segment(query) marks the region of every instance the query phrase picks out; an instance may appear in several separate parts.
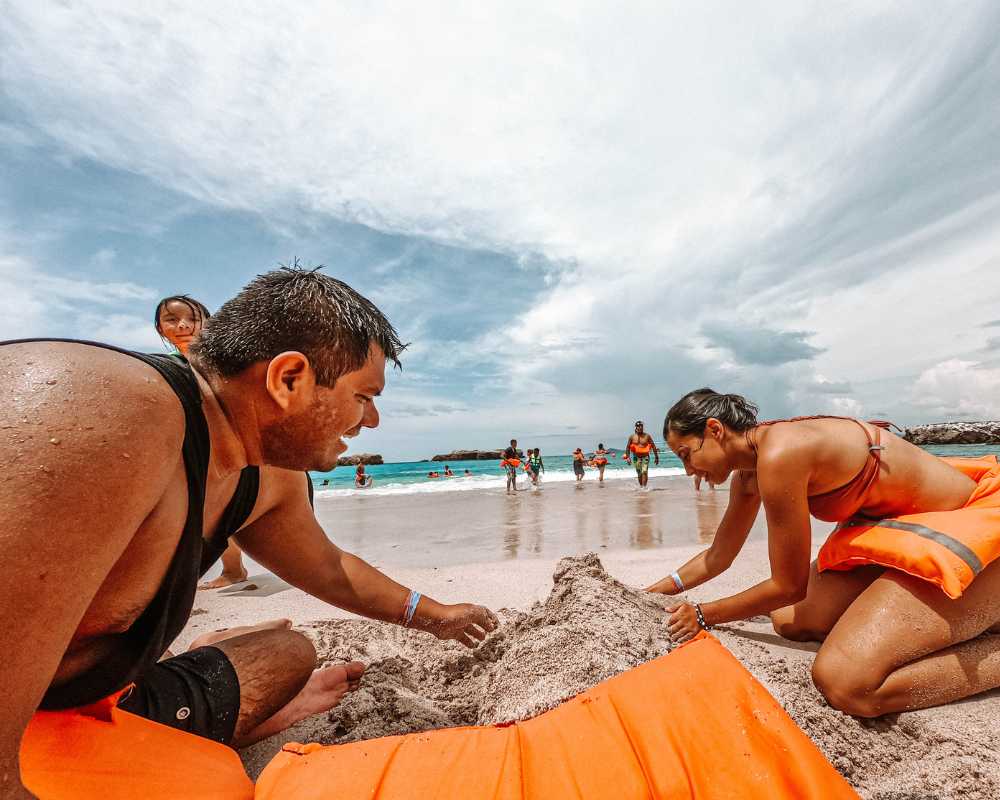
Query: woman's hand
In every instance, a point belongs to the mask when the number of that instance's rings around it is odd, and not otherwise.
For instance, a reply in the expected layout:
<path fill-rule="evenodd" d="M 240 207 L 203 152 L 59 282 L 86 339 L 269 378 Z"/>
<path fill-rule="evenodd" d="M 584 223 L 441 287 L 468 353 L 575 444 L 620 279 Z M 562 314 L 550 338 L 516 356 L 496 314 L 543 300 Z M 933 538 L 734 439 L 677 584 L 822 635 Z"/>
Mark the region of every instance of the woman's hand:
<path fill-rule="evenodd" d="M 666 607 L 669 614 L 667 628 L 672 640 L 676 643 L 680 643 L 690 640 L 701 630 L 694 605 L 687 602 L 683 602 Z"/>

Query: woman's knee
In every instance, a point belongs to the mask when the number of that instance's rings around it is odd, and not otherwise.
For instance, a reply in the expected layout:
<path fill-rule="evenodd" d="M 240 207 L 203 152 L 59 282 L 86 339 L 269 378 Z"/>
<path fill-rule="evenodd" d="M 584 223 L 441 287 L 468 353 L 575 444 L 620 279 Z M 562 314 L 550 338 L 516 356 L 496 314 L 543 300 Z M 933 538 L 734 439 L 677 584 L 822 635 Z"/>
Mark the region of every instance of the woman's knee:
<path fill-rule="evenodd" d="M 865 670 L 863 658 L 846 658 L 840 654 L 832 654 L 821 649 L 817 655 L 812 668 L 812 678 L 815 685 L 831 707 L 844 713 L 859 717 L 877 717 L 881 712 L 877 709 L 876 692 L 881 680 L 874 682 L 869 670 Z"/>

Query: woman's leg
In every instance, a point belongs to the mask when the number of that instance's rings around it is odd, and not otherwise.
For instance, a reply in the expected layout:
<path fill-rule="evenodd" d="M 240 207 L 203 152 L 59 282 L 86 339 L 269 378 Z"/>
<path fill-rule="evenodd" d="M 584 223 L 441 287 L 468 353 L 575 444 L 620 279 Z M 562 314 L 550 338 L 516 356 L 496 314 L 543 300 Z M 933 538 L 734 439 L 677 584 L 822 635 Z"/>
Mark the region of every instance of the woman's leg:
<path fill-rule="evenodd" d="M 806 597 L 799 603 L 776 610 L 770 616 L 776 633 L 785 638 L 797 641 L 822 641 L 851 604 L 886 570 L 881 567 L 862 567 L 847 571 L 829 571 L 818 573 L 815 561 L 811 564 Z"/>
<path fill-rule="evenodd" d="M 833 707 L 854 715 L 868 717 L 942 704 L 1000 686 L 1000 635 L 981 633 L 1000 629 L 1000 560 L 986 567 L 958 600 L 951 600 L 935 585 L 894 570 L 887 570 L 852 603 L 830 632 L 818 654 L 813 669 L 814 682 Z"/>
<path fill-rule="evenodd" d="M 242 562 L 242 554 L 239 548 L 234 542 L 230 541 L 221 558 L 222 564 L 222 572 L 217 578 L 199 585 L 200 589 L 214 589 L 229 586 L 247 580 L 248 574 Z"/>

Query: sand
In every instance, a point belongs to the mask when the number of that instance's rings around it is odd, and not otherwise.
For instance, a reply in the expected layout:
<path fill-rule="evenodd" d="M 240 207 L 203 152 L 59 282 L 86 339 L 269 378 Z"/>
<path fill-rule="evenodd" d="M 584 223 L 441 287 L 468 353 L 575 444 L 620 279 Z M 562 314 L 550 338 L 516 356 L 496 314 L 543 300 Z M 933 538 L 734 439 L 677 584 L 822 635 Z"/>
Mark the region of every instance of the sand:
<path fill-rule="evenodd" d="M 344 742 L 451 726 L 496 723 L 529 718 L 605 679 L 671 650 L 663 623 L 664 600 L 629 588 L 607 574 L 596 554 L 562 559 L 555 570 L 550 596 L 525 611 L 502 609 L 502 627 L 474 653 L 454 643 L 442 643 L 421 634 L 366 621 L 328 620 L 307 625 L 324 665 L 357 658 L 369 664 L 362 686 L 334 711 L 305 720 L 282 734 L 243 752 L 248 772 L 255 775 L 285 741 Z M 990 742 L 977 742 L 936 730 L 917 715 L 899 715 L 873 722 L 859 721 L 829 708 L 809 680 L 809 657 L 782 658 L 755 637 L 766 637 L 763 621 L 721 628 L 716 634 L 766 687 L 863 797 L 878 800 L 921 798 L 1000 798 L 1000 759 Z"/>
<path fill-rule="evenodd" d="M 351 533 L 351 548 L 406 585 L 416 587 L 443 602 L 480 602 L 498 611 L 504 625 L 477 652 L 394 626 L 358 619 L 261 574 L 252 576 L 261 589 L 250 593 L 199 592 L 197 606 L 206 612 L 193 617 L 175 650 L 206 630 L 286 616 L 314 639 L 322 664 L 358 658 L 369 666 L 361 687 L 332 712 L 317 715 L 243 752 L 244 762 L 253 777 L 287 741 L 341 742 L 446 726 L 502 722 L 530 717 L 608 677 L 668 651 L 662 599 L 636 590 L 669 572 L 699 551 L 725 507 L 725 492 L 695 494 L 677 482 L 665 490 L 644 495 L 593 486 L 555 491 L 546 486 L 545 496 L 421 498 L 409 501 L 364 499 L 347 507 L 321 500 L 316 511 L 332 539 L 343 541 L 337 530 L 347 517 L 353 527 L 363 521 L 368 536 Z M 781 640 L 764 618 L 719 627 L 714 633 L 772 693 L 862 797 L 870 800 L 1000 798 L 1000 693 L 994 692 L 942 707 L 861 722 L 828 707 L 808 676 L 816 646 Z M 689 593 L 692 600 L 708 600 L 739 591 L 766 577 L 768 568 L 763 526 L 759 523 L 729 572 Z M 814 550 L 826 535 L 825 527 L 814 530 Z M 407 511 L 403 534 L 394 522 Z"/>

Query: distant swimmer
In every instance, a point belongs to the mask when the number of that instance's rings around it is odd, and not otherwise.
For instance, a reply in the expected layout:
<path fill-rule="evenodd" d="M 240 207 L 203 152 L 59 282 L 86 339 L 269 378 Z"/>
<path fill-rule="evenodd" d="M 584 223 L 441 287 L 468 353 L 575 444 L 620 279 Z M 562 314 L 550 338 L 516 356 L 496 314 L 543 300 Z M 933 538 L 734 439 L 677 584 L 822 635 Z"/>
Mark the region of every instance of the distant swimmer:
<path fill-rule="evenodd" d="M 654 454 L 655 465 L 659 465 L 659 453 L 652 436 L 644 432 L 644 425 L 642 421 L 636 421 L 634 432 L 627 441 L 624 458 L 628 464 L 634 462 L 638 482 L 640 487 L 646 487 L 648 482 L 649 457 L 650 451 Z"/>
<path fill-rule="evenodd" d="M 533 484 L 537 486 L 540 474 L 544 469 L 544 464 L 540 452 L 540 448 L 536 448 L 527 450 L 527 470 L 531 478 Z"/>
<path fill-rule="evenodd" d="M 431 479 L 436 479 L 441 477 L 440 473 L 436 471 L 429 471 L 427 477 Z"/>
<path fill-rule="evenodd" d="M 446 464 L 444 468 L 444 476 L 447 477 L 454 477 L 454 473 L 453 472 L 447 464 Z"/>
<path fill-rule="evenodd" d="M 821 642 L 810 674 L 831 707 L 864 718 L 939 705 L 1000 686 L 1000 636 L 983 634 L 1000 632 L 1000 493 L 1000 468 L 995 457 L 939 458 L 872 423 L 845 417 L 815 416 L 758 423 L 756 406 L 740 396 L 703 388 L 685 395 L 669 410 L 664 425 L 664 438 L 689 473 L 720 483 L 732 476 L 727 510 L 710 547 L 649 588 L 665 594 L 681 594 L 718 576 L 734 562 L 763 506 L 766 518 L 770 577 L 740 593 L 700 604 L 681 602 L 669 607 L 668 630 L 680 642 L 713 625 L 769 614 L 775 631 L 789 640 Z M 837 524 L 810 566 L 812 533 L 810 517 Z"/>
<path fill-rule="evenodd" d="M 467 468 L 464 471 L 464 476 L 472 476 L 473 473 Z"/>
<path fill-rule="evenodd" d="M 373 484 L 373 477 L 366 475 L 364 463 L 359 463 L 357 466 L 355 478 L 355 488 L 370 488 Z"/>
<path fill-rule="evenodd" d="M 517 448 L 517 439 L 510 439 L 510 446 L 503 451 L 503 459 L 500 465 L 506 470 L 507 478 L 506 488 L 508 492 L 516 491 L 516 484 L 517 472 L 521 465 L 521 460 L 519 452 Z"/>
<path fill-rule="evenodd" d="M 573 453 L 573 468 L 577 483 L 578 482 L 582 481 L 584 477 L 584 464 L 586 460 L 581 448 L 577 448 Z"/>
<path fill-rule="evenodd" d="M 591 465 L 598 469 L 599 475 L 599 482 L 603 483 L 605 469 L 608 463 L 608 457 L 609 453 L 605 448 L 604 443 L 599 443 L 597 450 L 594 453 L 590 461 Z"/>

